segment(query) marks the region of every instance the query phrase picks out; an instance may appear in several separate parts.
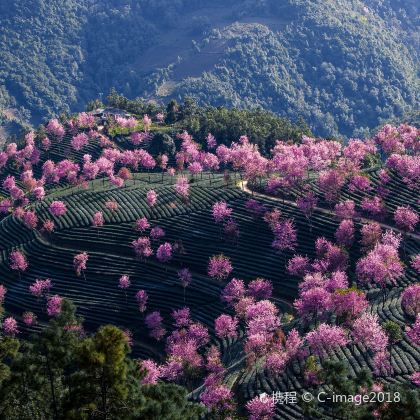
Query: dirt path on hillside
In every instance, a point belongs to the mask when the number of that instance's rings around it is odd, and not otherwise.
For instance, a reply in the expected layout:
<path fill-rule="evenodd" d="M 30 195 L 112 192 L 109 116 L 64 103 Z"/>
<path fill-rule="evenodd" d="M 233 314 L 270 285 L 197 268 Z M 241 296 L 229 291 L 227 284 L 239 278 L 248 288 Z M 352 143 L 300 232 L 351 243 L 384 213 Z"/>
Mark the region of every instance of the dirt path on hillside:
<path fill-rule="evenodd" d="M 253 196 L 272 200 L 277 202 L 286 203 L 291 206 L 297 208 L 297 204 L 294 201 L 281 198 L 275 197 L 265 194 L 253 191 L 248 187 L 248 181 L 242 181 L 239 185 L 241 190 Z M 420 241 L 420 235 L 413 233 L 407 233 L 393 226 L 380 222 L 378 222 L 383 229 L 390 229 L 400 233 L 404 236 L 409 237 L 415 240 Z M 324 214 L 335 217 L 335 212 L 321 207 L 315 207 L 315 211 Z M 377 222 L 376 220 L 366 218 L 362 217 L 358 217 L 353 219 L 363 224 L 364 223 Z"/>

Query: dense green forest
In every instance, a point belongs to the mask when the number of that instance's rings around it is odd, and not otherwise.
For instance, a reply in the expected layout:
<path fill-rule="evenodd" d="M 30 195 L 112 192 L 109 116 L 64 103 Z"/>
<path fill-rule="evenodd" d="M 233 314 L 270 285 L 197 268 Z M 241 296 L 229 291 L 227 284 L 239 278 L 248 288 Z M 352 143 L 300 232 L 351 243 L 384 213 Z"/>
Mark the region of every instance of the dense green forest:
<path fill-rule="evenodd" d="M 89 338 L 84 332 L 81 317 L 77 316 L 75 306 L 69 301 L 64 301 L 60 315 L 45 325 L 43 329 L 25 338 L 3 337 L 0 343 L 0 418 L 17 419 L 83 419 L 98 418 L 151 419 L 163 418 L 170 419 L 198 419 L 203 410 L 198 404 L 188 402 L 186 398 L 187 392 L 185 388 L 172 384 L 141 385 L 146 373 L 140 362 L 129 357 L 130 349 L 129 341 L 124 331 L 112 325 L 101 326 L 96 333 Z M 4 310 L 0 304 L 0 320 Z"/>
<path fill-rule="evenodd" d="M 280 117 L 271 112 L 260 109 L 250 110 L 221 107 L 200 107 L 192 98 L 186 98 L 179 105 L 176 100 L 172 100 L 164 107 L 159 107 L 155 104 L 138 98 L 131 100 L 112 90 L 106 99 L 106 105 L 118 108 L 139 116 L 145 114 L 154 115 L 160 112 L 166 113 L 166 125 L 154 130 L 154 144 L 162 144 L 157 141 L 158 136 L 161 141 L 165 140 L 172 144 L 180 131 L 188 131 L 203 147 L 206 143 L 208 134 L 212 133 L 220 143 L 229 144 L 232 139 L 239 139 L 242 135 L 246 135 L 252 143 L 257 144 L 264 154 L 269 154 L 278 139 L 300 142 L 302 135 L 312 136 L 312 132 L 306 123 L 301 119 L 294 122 L 287 118 Z M 91 110 L 105 105 L 98 100 L 89 102 L 87 109 Z M 158 154 L 163 151 L 168 152 L 167 147 L 162 146 L 164 150 L 157 150 Z"/>
<path fill-rule="evenodd" d="M 89 99 L 107 94 L 112 86 L 118 86 L 124 95 L 131 98 L 140 96 L 160 102 L 191 96 L 206 105 L 246 108 L 262 107 L 293 119 L 304 117 L 316 135 L 333 136 L 340 134 L 348 136 L 363 134 L 385 121 L 413 111 L 418 90 L 418 26 L 416 1 L 289 0 L 281 3 L 274 0 L 235 0 L 226 1 L 158 0 L 71 0 L 64 2 L 57 0 L 3 0 L 0 5 L 0 110 L 11 109 L 18 119 L 37 123 L 47 116 L 83 108 Z"/>

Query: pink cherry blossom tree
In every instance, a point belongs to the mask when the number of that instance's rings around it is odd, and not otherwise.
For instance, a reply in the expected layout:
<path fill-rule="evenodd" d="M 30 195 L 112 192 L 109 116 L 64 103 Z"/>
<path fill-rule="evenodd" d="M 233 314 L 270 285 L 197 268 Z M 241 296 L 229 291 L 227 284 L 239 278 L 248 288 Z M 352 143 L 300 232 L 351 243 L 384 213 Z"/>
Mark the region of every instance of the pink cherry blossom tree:
<path fill-rule="evenodd" d="M 409 206 L 400 206 L 395 210 L 394 215 L 394 220 L 397 226 L 402 230 L 406 232 L 413 232 L 419 220 L 419 216 L 418 216 L 417 212 L 413 211 Z"/>
<path fill-rule="evenodd" d="M 229 276 L 233 269 L 230 259 L 222 254 L 216 256 L 210 257 L 208 265 L 208 275 L 212 278 L 216 279 L 220 281 L 225 280 Z"/>
<path fill-rule="evenodd" d="M 246 289 L 243 280 L 233 278 L 224 288 L 221 295 L 221 300 L 227 303 L 231 306 L 233 306 L 240 300 L 245 297 Z"/>
<path fill-rule="evenodd" d="M 262 396 L 263 395 L 258 395 L 255 397 L 246 404 L 246 408 L 249 413 L 249 420 L 273 420 L 275 413 L 275 406 L 274 401 L 272 397 L 268 395 Z"/>
<path fill-rule="evenodd" d="M 23 321 L 26 326 L 29 327 L 35 324 L 37 319 L 36 315 L 33 313 L 28 311 L 23 313 L 22 318 Z"/>
<path fill-rule="evenodd" d="M 130 279 L 128 275 L 123 275 L 119 278 L 119 282 L 118 286 L 122 291 L 123 289 L 124 293 L 126 301 L 127 301 L 127 289 L 130 287 L 131 283 Z"/>
<path fill-rule="evenodd" d="M 29 290 L 32 295 L 38 298 L 45 296 L 45 298 L 48 294 L 52 286 L 52 283 L 50 279 L 36 279 L 34 283 L 33 283 L 29 286 Z"/>
<path fill-rule="evenodd" d="M 144 385 L 149 385 L 156 384 L 158 380 L 162 375 L 162 370 L 160 366 L 158 365 L 153 361 L 149 359 L 145 360 L 143 360 L 139 362 L 139 368 L 145 373 L 142 379 L 141 380 L 141 384 Z"/>
<path fill-rule="evenodd" d="M 407 336 L 415 345 L 420 346 L 420 314 L 417 314 L 415 322 L 412 326 L 413 327 L 406 327 L 405 331 Z"/>
<path fill-rule="evenodd" d="M 65 203 L 61 201 L 54 201 L 50 204 L 49 209 L 50 213 L 55 217 L 60 217 L 64 215 L 67 211 L 67 208 Z"/>
<path fill-rule="evenodd" d="M 10 253 L 9 258 L 10 268 L 15 271 L 19 272 L 19 280 L 21 280 L 21 273 L 22 273 L 26 271 L 28 267 L 28 263 L 25 256 L 21 251 L 15 250 Z"/>
<path fill-rule="evenodd" d="M 359 318 L 354 321 L 351 334 L 355 343 L 363 345 L 368 350 L 375 352 L 379 352 L 384 351 L 388 345 L 388 337 L 380 325 L 378 317 L 376 314 L 363 313 Z"/>
<path fill-rule="evenodd" d="M 312 215 L 317 205 L 318 201 L 318 200 L 315 194 L 312 191 L 308 191 L 304 196 L 297 199 L 296 203 L 299 209 L 308 221 L 309 225 L 310 231 L 312 231 Z"/>
<path fill-rule="evenodd" d="M 156 204 L 157 200 L 157 193 L 153 190 L 149 190 L 146 195 L 147 202 L 150 207 L 152 207 Z"/>
<path fill-rule="evenodd" d="M 380 224 L 376 222 L 369 222 L 371 223 L 364 224 L 361 229 L 361 243 L 365 251 L 368 251 L 372 249 L 380 242 L 382 235 L 382 230 Z"/>
<path fill-rule="evenodd" d="M 172 246 L 169 242 L 165 242 L 165 243 L 159 246 L 156 253 L 156 257 L 160 262 L 165 263 L 169 262 L 172 258 Z"/>
<path fill-rule="evenodd" d="M 15 318 L 11 317 L 8 317 L 4 319 L 3 324 L 3 330 L 6 335 L 10 336 L 14 336 L 19 333 L 18 324 Z"/>
<path fill-rule="evenodd" d="M 348 339 L 345 331 L 340 327 L 336 326 L 332 326 L 322 323 L 315 330 L 311 331 L 307 334 L 305 338 L 309 346 L 314 353 L 320 356 L 326 356 L 328 352 L 338 347 L 344 346 L 348 343 Z"/>
<path fill-rule="evenodd" d="M 353 244 L 355 231 L 354 228 L 354 224 L 352 220 L 350 219 L 345 219 L 340 222 L 340 223 L 335 233 L 335 236 L 338 244 L 345 247 L 349 247 Z"/>
<path fill-rule="evenodd" d="M 103 226 L 104 224 L 104 217 L 102 212 L 98 211 L 93 216 L 92 221 L 92 225 L 97 228 L 97 234 L 99 238 L 99 227 Z"/>
<path fill-rule="evenodd" d="M 273 231 L 275 238 L 272 244 L 273 248 L 282 252 L 288 250 L 292 251 L 296 248 L 297 244 L 297 232 L 293 220 L 288 219 L 277 222 L 273 227 Z"/>
<path fill-rule="evenodd" d="M 136 299 L 138 306 L 140 312 L 143 313 L 146 311 L 146 307 L 148 299 L 148 295 L 146 291 L 144 290 L 139 290 L 136 294 Z"/>
<path fill-rule="evenodd" d="M 188 180 L 186 176 L 179 176 L 177 179 L 175 186 L 175 190 L 178 195 L 186 202 L 188 200 L 189 196 L 189 188 L 190 188 Z"/>
<path fill-rule="evenodd" d="M 151 247 L 150 239 L 147 237 L 141 237 L 131 243 L 134 249 L 136 256 L 142 260 L 149 257 L 153 255 L 153 251 Z"/>
<path fill-rule="evenodd" d="M 331 304 L 331 294 L 324 289 L 324 287 L 315 287 L 304 291 L 300 294 L 299 298 L 294 301 L 293 305 L 300 316 L 306 319 L 310 319 L 312 318 L 318 321 L 319 317 L 323 317 L 330 310 Z"/>
<path fill-rule="evenodd" d="M 234 317 L 225 314 L 221 314 L 215 321 L 215 329 L 216 335 L 220 338 L 236 338 L 237 336 L 238 320 Z"/>
<path fill-rule="evenodd" d="M 83 252 L 81 253 L 76 255 L 73 260 L 73 266 L 77 276 L 80 276 L 82 273 L 85 281 L 86 280 L 85 271 L 87 267 L 87 262 L 89 257 L 87 252 Z"/>
<path fill-rule="evenodd" d="M 160 341 L 166 333 L 166 331 L 164 327 L 163 326 L 163 319 L 159 311 L 154 311 L 146 316 L 145 321 L 146 325 L 149 330 L 149 335 L 153 338 L 158 341 Z"/>
<path fill-rule="evenodd" d="M 224 200 L 220 200 L 222 201 L 217 202 L 213 205 L 212 210 L 213 217 L 216 223 L 220 223 L 231 216 L 233 209 L 229 208 L 227 204 Z"/>
<path fill-rule="evenodd" d="M 420 312 L 420 284 L 416 283 L 405 288 L 401 296 L 401 303 L 404 310 L 407 314 L 414 317 Z"/>
<path fill-rule="evenodd" d="M 188 268 L 184 268 L 180 270 L 179 270 L 177 274 L 178 274 L 178 278 L 180 282 L 183 289 L 183 300 L 185 304 L 185 296 L 186 288 L 188 287 L 192 280 L 192 275 L 189 269 Z"/>
<path fill-rule="evenodd" d="M 403 274 L 403 268 L 402 263 L 399 258 L 398 251 L 394 246 L 380 243 L 375 246 L 375 248 L 357 262 L 356 271 L 359 281 L 365 284 L 371 284 L 380 286 L 385 293 L 386 285 L 395 285 L 397 281 Z"/>
<path fill-rule="evenodd" d="M 308 257 L 300 255 L 296 254 L 298 255 L 293 256 L 288 262 L 287 266 L 287 270 L 289 274 L 299 277 L 302 277 L 310 271 L 311 267 L 310 261 Z"/>
<path fill-rule="evenodd" d="M 136 230 L 142 233 L 148 229 L 150 228 L 150 224 L 147 219 L 146 217 L 141 217 L 143 218 L 139 218 L 136 222 L 135 227 Z"/>
<path fill-rule="evenodd" d="M 367 309 L 368 305 L 368 301 L 364 292 L 356 289 L 339 289 L 332 294 L 331 303 L 332 309 L 337 316 L 342 319 L 348 323 L 351 320 L 358 317 Z"/>
<path fill-rule="evenodd" d="M 272 282 L 268 280 L 262 278 L 258 278 L 253 280 L 248 284 L 248 288 L 247 295 L 250 296 L 257 301 L 258 300 L 265 300 L 270 299 L 272 294 L 273 288 Z"/>
<path fill-rule="evenodd" d="M 58 295 L 54 295 L 54 296 L 49 297 L 47 301 L 47 314 L 50 316 L 56 316 L 60 314 L 61 312 L 62 302 L 63 298 Z"/>

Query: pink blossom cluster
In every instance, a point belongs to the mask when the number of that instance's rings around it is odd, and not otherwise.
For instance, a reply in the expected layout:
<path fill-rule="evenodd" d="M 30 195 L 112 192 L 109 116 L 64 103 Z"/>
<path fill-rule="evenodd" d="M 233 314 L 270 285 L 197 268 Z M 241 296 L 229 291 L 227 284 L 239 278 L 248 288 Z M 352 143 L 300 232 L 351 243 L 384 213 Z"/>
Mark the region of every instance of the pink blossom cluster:
<path fill-rule="evenodd" d="M 189 195 L 189 188 L 190 188 L 188 180 L 185 176 L 179 176 L 177 179 L 176 183 L 175 188 L 176 193 L 184 199 L 187 199 Z"/>
<path fill-rule="evenodd" d="M 374 352 L 380 352 L 385 351 L 388 344 L 388 337 L 380 325 L 378 317 L 376 314 L 365 313 L 354 321 L 352 328 L 352 336 L 355 342 Z"/>
<path fill-rule="evenodd" d="M 125 118 L 121 116 L 116 116 L 115 119 L 115 121 L 120 127 L 128 129 L 133 129 L 136 127 L 138 123 L 136 119 L 132 117 L 126 118 Z"/>
<path fill-rule="evenodd" d="M 38 297 L 46 296 L 49 292 L 52 286 L 52 283 L 50 279 L 43 279 L 45 280 L 40 279 L 36 279 L 34 283 L 29 286 L 29 290 L 32 295 Z"/>
<path fill-rule="evenodd" d="M 255 397 L 246 404 L 246 408 L 249 413 L 249 420 L 270 420 L 274 418 L 275 410 L 275 406 L 273 398 L 270 396 L 264 396 L 260 395 Z"/>
<path fill-rule="evenodd" d="M 92 225 L 96 227 L 100 227 L 104 225 L 104 217 L 102 212 L 98 211 L 93 216 L 92 221 Z"/>
<path fill-rule="evenodd" d="M 150 225 L 146 217 L 142 217 L 136 221 L 135 229 L 140 232 L 143 232 L 150 228 Z"/>
<path fill-rule="evenodd" d="M 130 279 L 128 275 L 122 275 L 119 279 L 119 285 L 118 287 L 125 290 L 126 289 L 130 287 L 131 283 Z"/>
<path fill-rule="evenodd" d="M 56 137 L 60 140 L 62 139 L 65 133 L 65 130 L 62 124 L 56 119 L 51 119 L 48 123 L 46 127 L 47 132 L 52 135 Z"/>
<path fill-rule="evenodd" d="M 150 232 L 150 237 L 153 241 L 157 241 L 164 237 L 165 236 L 165 232 L 164 229 L 159 226 L 156 226 L 152 228 Z"/>
<path fill-rule="evenodd" d="M 420 149 L 418 138 L 419 138 L 419 132 L 416 127 L 405 124 L 395 127 L 387 123 L 374 137 L 374 141 L 380 146 L 385 153 L 389 155 L 393 154 L 415 153 L 419 151 Z"/>
<path fill-rule="evenodd" d="M 5 334 L 10 336 L 14 336 L 19 333 L 18 324 L 15 318 L 11 317 L 8 317 L 4 319 L 3 324 L 3 330 Z"/>
<path fill-rule="evenodd" d="M 397 248 L 391 244 L 378 243 L 365 257 L 363 257 L 357 262 L 356 271 L 359 280 L 364 284 L 375 284 L 383 288 L 388 284 L 392 285 L 396 284 L 397 279 L 401 277 L 403 273 L 403 269 L 402 262 L 400 261 Z"/>
<path fill-rule="evenodd" d="M 401 296 L 401 303 L 404 310 L 408 315 L 412 316 L 416 316 L 420 311 L 420 284 L 418 283 L 406 287 L 403 292 Z"/>
<path fill-rule="evenodd" d="M 420 346 L 420 314 L 417 314 L 416 317 L 415 323 L 410 327 L 406 327 L 405 331 L 407 336 L 415 345 Z"/>
<path fill-rule="evenodd" d="M 408 206 L 400 206 L 395 210 L 394 217 L 395 222 L 397 226 L 404 231 L 409 232 L 414 231 L 417 224 L 418 224 L 419 218 L 418 213 L 413 210 Z"/>
<path fill-rule="evenodd" d="M 233 269 L 230 259 L 222 254 L 216 256 L 210 257 L 208 265 L 208 275 L 211 277 L 220 281 L 225 280 L 229 276 Z"/>
<path fill-rule="evenodd" d="M 156 252 L 156 257 L 159 261 L 160 262 L 165 263 L 169 262 L 172 258 L 172 251 L 173 249 L 171 244 L 167 242 L 165 242 L 165 243 L 159 246 Z"/>
<path fill-rule="evenodd" d="M 61 308 L 63 299 L 59 295 L 55 295 L 50 297 L 49 297 L 47 301 L 47 314 L 50 316 L 56 316 L 60 314 L 61 312 Z"/>
<path fill-rule="evenodd" d="M 149 206 L 153 207 L 156 204 L 157 200 L 157 193 L 153 190 L 149 190 L 146 195 L 147 202 Z"/>
<path fill-rule="evenodd" d="M 321 356 L 326 355 L 330 351 L 338 347 L 344 346 L 348 343 L 348 339 L 345 331 L 341 327 L 328 325 L 322 322 L 315 330 L 309 332 L 306 336 L 306 340 L 309 346 L 314 353 Z"/>
<path fill-rule="evenodd" d="M 119 203 L 114 200 L 109 200 L 105 202 L 105 208 L 112 211 L 117 211 L 119 208 Z"/>
<path fill-rule="evenodd" d="M 22 319 L 25 325 L 29 327 L 36 323 L 36 318 L 37 318 L 35 314 L 31 312 L 26 312 L 22 314 Z"/>
<path fill-rule="evenodd" d="M 10 268 L 17 271 L 22 272 L 26 271 L 28 267 L 28 263 L 25 256 L 21 251 L 15 250 L 10 253 L 9 258 L 10 264 Z"/>
<path fill-rule="evenodd" d="M 95 117 L 91 114 L 84 112 L 77 114 L 76 121 L 76 125 L 81 128 L 91 128 L 95 126 Z"/>
<path fill-rule="evenodd" d="M 151 257 L 149 256 L 153 255 L 153 251 L 151 247 L 150 239 L 147 237 L 141 237 L 131 243 L 134 249 L 136 256 L 141 259 Z"/>
<path fill-rule="evenodd" d="M 67 207 L 65 203 L 61 201 L 54 201 L 50 203 L 49 209 L 50 213 L 54 216 L 56 217 L 60 217 L 64 215 L 67 211 Z"/>
<path fill-rule="evenodd" d="M 225 314 L 221 314 L 215 321 L 215 329 L 216 335 L 220 338 L 236 338 L 237 335 L 238 321 L 236 318 Z"/>
<path fill-rule="evenodd" d="M 71 146 L 72 146 L 74 150 L 79 151 L 85 146 L 89 144 L 89 137 L 84 133 L 80 133 L 78 134 L 72 138 L 71 142 Z"/>
<path fill-rule="evenodd" d="M 73 266 L 77 276 L 80 276 L 83 271 L 87 269 L 87 262 L 89 257 L 87 252 L 83 252 L 83 253 L 78 254 L 74 257 L 73 262 Z"/>
<path fill-rule="evenodd" d="M 136 299 L 138 306 L 140 312 L 143 313 L 145 312 L 148 299 L 148 295 L 146 291 L 144 290 L 139 290 L 136 294 Z"/>
<path fill-rule="evenodd" d="M 155 340 L 160 341 L 166 333 L 166 331 L 164 327 L 163 326 L 163 319 L 161 316 L 159 311 L 155 311 L 153 312 L 152 312 L 146 316 L 145 321 L 146 325 L 150 332 L 150 336 L 155 339 Z"/>
<path fill-rule="evenodd" d="M 2 305 L 4 301 L 5 296 L 7 291 L 7 289 L 4 285 L 0 285 L 0 305 Z"/>
<path fill-rule="evenodd" d="M 272 226 L 272 230 L 275 238 L 272 244 L 273 248 L 280 251 L 291 250 L 293 251 L 297 245 L 297 232 L 293 220 L 289 219 L 279 221 Z"/>
<path fill-rule="evenodd" d="M 214 136 L 210 133 L 209 133 L 206 138 L 207 144 L 207 148 L 210 150 L 215 149 L 217 146 L 217 142 Z"/>
<path fill-rule="evenodd" d="M 149 359 L 145 360 L 142 360 L 139 364 L 140 369 L 145 372 L 144 376 L 141 380 L 141 384 L 146 385 L 156 384 L 158 380 L 162 375 L 162 370 L 160 366 L 158 365 L 153 361 Z"/>

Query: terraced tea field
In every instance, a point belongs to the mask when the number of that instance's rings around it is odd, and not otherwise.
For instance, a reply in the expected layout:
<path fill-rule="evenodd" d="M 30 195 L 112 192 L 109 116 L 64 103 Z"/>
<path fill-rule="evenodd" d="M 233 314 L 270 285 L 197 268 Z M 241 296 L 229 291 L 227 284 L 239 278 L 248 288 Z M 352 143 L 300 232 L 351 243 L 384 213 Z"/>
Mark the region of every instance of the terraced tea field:
<path fill-rule="evenodd" d="M 245 406 L 263 393 L 296 392 L 298 400 L 305 391 L 313 392 L 318 383 L 308 380 L 308 372 L 316 375 L 324 369 L 325 360 L 345 362 L 350 379 L 365 370 L 372 372 L 378 387 L 397 383 L 409 387 L 419 369 L 420 351 L 412 332 L 414 320 L 402 302 L 402 295 L 419 280 L 415 262 L 420 250 L 420 236 L 416 227 L 420 210 L 416 182 L 410 183 L 396 170 L 387 168 L 386 194 L 381 195 L 383 168 L 359 168 L 359 174 L 369 178 L 370 188 L 355 190 L 349 187 L 353 173 L 342 168 L 344 179 L 334 203 L 327 202 L 319 181 L 320 173 L 308 167 L 305 177 L 277 194 L 267 193 L 266 182 L 277 162 L 284 162 L 284 156 L 264 157 L 244 138 L 230 147 L 220 146 L 215 153 L 205 152 L 185 133 L 179 134 L 180 151 L 168 159 L 167 166 L 159 167 L 160 158 L 148 154 L 150 140 L 136 148 L 126 136 L 104 142 L 95 137 L 79 152 L 70 146 L 72 137 L 67 131 L 61 142 L 55 142 L 27 172 L 19 158 L 7 164 L 1 175 L 0 278 L 7 291 L 5 306 L 8 316 L 17 321 L 23 337 L 44 327 L 52 317 L 48 299 L 55 295 L 73 301 L 84 320 L 83 326 L 89 335 L 105 324 L 112 324 L 132 334 L 132 354 L 135 358 L 155 360 L 159 365 L 160 379 L 177 381 L 187 387 L 190 399 L 203 402 L 207 391 L 214 391 L 211 374 L 204 378 L 206 352 L 214 345 L 220 350 L 220 361 L 225 371 L 215 384 L 233 395 L 240 413 L 245 413 Z M 383 354 L 372 344 L 353 339 L 356 322 L 370 314 L 378 317 L 373 319 Z M 190 333 L 183 327 L 174 328 L 174 311 L 189 307 L 191 317 L 203 330 Z M 274 418 L 299 419 L 306 415 L 302 404 L 276 405 Z M 171 342 L 193 333 L 194 362 L 188 359 L 188 346 L 172 360 Z M 297 200 L 309 189 L 317 199 L 309 221 L 299 208 Z M 167 337 L 163 340 L 155 340 L 147 317 L 159 311 Z M 313 144 L 315 154 L 329 148 L 335 152 L 330 168 L 332 174 L 343 161 L 337 157 L 336 144 L 317 139 Z M 325 353 L 319 353 L 310 340 L 322 326 L 341 336 L 329 338 L 322 343 Z M 51 279 L 52 285 L 47 298 L 34 296 L 28 289 L 39 279 Z M 342 223 L 333 205 L 350 199 L 357 212 Z M 140 237 L 151 243 L 151 255 L 137 259 L 133 244 Z M 243 280 L 244 290 L 236 290 L 231 305 L 221 298 L 235 278 Z M 367 198 L 379 201 L 383 208 L 381 217 L 372 216 L 362 205 Z M 307 258 L 301 274 L 292 275 L 288 266 L 297 255 Z M 211 272 L 210 263 L 213 256 L 221 256 L 228 275 Z M 175 360 L 185 371 L 186 379 L 163 374 Z M 335 299 L 355 294 L 342 315 Z M 181 269 L 188 269 L 193 280 L 183 289 L 179 276 Z M 366 226 L 377 229 L 371 245 L 360 246 L 366 238 Z M 77 275 L 74 258 L 86 252 L 87 262 Z M 138 291 L 146 291 L 148 298 L 145 312 L 139 310 Z M 305 292 L 315 293 L 306 310 L 298 309 Z M 369 281 L 363 282 L 360 266 L 367 257 L 369 264 Z M 28 263 L 14 267 L 11 258 L 14 250 Z M 234 332 L 221 332 L 220 319 L 234 324 Z M 36 313 L 37 322 L 26 326 L 24 312 Z M 85 177 L 86 162 L 97 167 L 93 177 Z M 135 230 L 139 219 L 147 219 L 150 226 L 141 231 Z M 34 199 L 35 185 L 42 185 L 46 196 Z M 329 283 L 336 274 L 346 279 L 334 287 Z M 164 243 L 172 248 L 169 258 L 161 257 Z M 284 154 L 307 146 L 281 146 Z M 158 239 L 153 236 L 151 228 L 161 228 L 165 234 Z M 121 276 L 128 276 L 131 285 L 123 289 L 120 282 Z M 295 334 L 297 351 L 289 348 L 290 334 Z M 281 358 L 279 367 L 269 365 L 272 355 Z M 198 336 L 206 333 L 205 348 L 200 348 Z M 347 238 L 340 237 L 339 230 L 347 225 Z M 46 230 L 44 224 L 53 221 L 54 231 Z M 95 217 L 99 212 L 104 221 L 94 225 Z M 288 171 L 296 178 L 292 158 Z M 378 370 L 377 353 L 385 359 Z M 390 334 L 386 327 L 396 331 L 395 341 Z M 54 206 L 63 209 L 62 215 L 55 212 Z M 416 308 L 418 298 L 414 297 L 411 305 Z M 310 372 L 309 361 L 318 369 Z M 327 410 L 324 418 L 334 418 Z M 121 171 L 128 176 L 119 179 Z"/>

